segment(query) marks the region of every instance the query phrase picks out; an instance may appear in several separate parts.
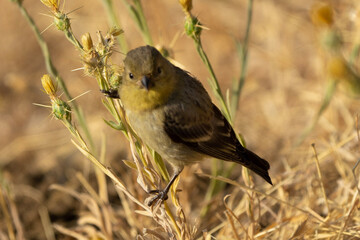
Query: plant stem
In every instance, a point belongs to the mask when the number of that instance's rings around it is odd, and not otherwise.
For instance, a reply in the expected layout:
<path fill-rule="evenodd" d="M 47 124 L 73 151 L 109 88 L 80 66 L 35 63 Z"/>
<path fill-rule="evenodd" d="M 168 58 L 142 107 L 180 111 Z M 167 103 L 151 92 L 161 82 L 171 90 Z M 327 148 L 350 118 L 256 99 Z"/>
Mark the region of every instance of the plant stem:
<path fill-rule="evenodd" d="M 236 116 L 239 104 L 239 100 L 243 86 L 244 86 L 247 69 L 248 51 L 248 46 L 249 42 L 251 25 L 252 19 L 253 4 L 253 0 L 249 0 L 248 2 L 247 17 L 247 23 L 245 35 L 243 44 L 241 48 L 240 54 L 241 64 L 241 74 L 239 80 L 235 82 L 233 86 L 231 98 L 231 105 L 230 103 L 232 116 Z"/>
<path fill-rule="evenodd" d="M 222 111 L 227 120 L 231 123 L 231 115 L 228 106 L 227 106 L 218 81 L 216 77 L 215 73 L 209 60 L 202 46 L 200 36 L 198 37 L 193 37 L 194 43 L 195 41 L 196 48 L 203 62 L 207 68 L 210 74 L 210 78 L 208 80 L 215 95 L 221 105 Z M 221 182 L 211 178 L 211 181 L 206 193 L 205 198 L 205 202 L 209 202 L 215 194 L 219 192 L 225 185 L 225 184 Z M 224 169 L 224 161 L 219 162 L 219 161 L 213 158 L 212 165 L 212 172 L 213 176 L 217 176 L 218 174 L 223 175 Z M 208 211 L 209 207 L 208 205 L 202 208 L 201 212 L 201 216 L 205 216 Z"/>
<path fill-rule="evenodd" d="M 231 123 L 235 116 L 238 108 L 238 104 L 242 88 L 245 82 L 247 62 L 248 52 L 248 45 L 252 18 L 253 0 L 249 0 L 248 9 L 248 14 L 246 31 L 244 40 L 244 44 L 242 48 L 241 55 L 242 64 L 241 67 L 241 75 L 239 79 L 235 84 L 232 91 L 231 102 L 230 106 L 227 105 L 214 71 L 210 62 L 203 48 L 201 41 L 200 34 L 194 34 L 190 37 L 192 37 L 196 45 L 196 49 L 207 69 L 210 74 L 210 78 L 208 80 L 215 96 L 221 105 L 221 109 L 226 119 Z M 226 185 L 213 179 L 212 179 L 208 189 L 205 197 L 205 201 L 210 201 L 212 197 L 222 189 Z M 215 159 L 212 164 L 212 173 L 215 177 L 218 174 L 229 176 L 234 166 L 232 165 L 225 171 L 223 162 L 219 162 L 219 167 Z M 208 205 L 201 210 L 201 215 L 204 216 L 208 210 Z M 193 18 L 190 12 L 186 12 L 188 18 Z M 230 112 L 229 107 L 232 107 Z"/>
<path fill-rule="evenodd" d="M 142 7 L 141 0 L 133 0 L 139 15 L 141 24 L 142 26 L 142 32 L 145 43 L 149 45 L 153 45 L 153 43 L 151 35 L 147 23 L 144 12 Z"/>
<path fill-rule="evenodd" d="M 148 27 L 147 23 L 142 6 L 140 0 L 133 0 L 134 5 L 129 4 L 127 0 L 122 0 L 129 13 L 139 29 L 145 43 L 152 46 L 153 44 L 152 38 Z"/>
<path fill-rule="evenodd" d="M 229 122 L 231 122 L 231 116 L 228 107 L 225 102 L 223 94 L 222 94 L 220 86 L 214 71 L 210 62 L 203 48 L 200 38 L 194 38 L 195 44 L 196 44 L 196 48 L 203 62 L 207 68 L 210 74 L 210 79 L 208 79 L 212 89 L 215 96 L 218 100 L 221 106 L 221 109 L 223 113 Z"/>
<path fill-rule="evenodd" d="M 35 35 L 43 54 L 47 71 L 57 82 L 68 100 L 72 100 L 73 99 L 68 90 L 65 83 L 59 74 L 57 70 L 53 64 L 51 59 L 47 44 L 41 35 L 41 33 L 33 20 L 21 3 L 17 2 L 18 8 L 19 6 L 20 11 L 29 24 L 33 31 Z M 94 145 L 93 142 L 92 137 L 89 131 L 84 117 L 81 110 L 77 105 L 75 101 L 72 101 L 72 108 L 78 118 L 79 124 L 82 128 L 86 136 L 86 137 L 90 144 L 91 149 L 94 149 Z"/>
<path fill-rule="evenodd" d="M 122 28 L 121 25 L 121 24 L 114 10 L 114 5 L 112 0 L 102 0 L 102 1 L 104 5 L 108 16 L 109 22 L 112 25 L 120 29 Z M 117 37 L 118 41 L 118 42 L 123 53 L 127 53 L 128 49 L 128 45 L 126 41 L 125 36 L 124 34 L 121 34 Z"/>

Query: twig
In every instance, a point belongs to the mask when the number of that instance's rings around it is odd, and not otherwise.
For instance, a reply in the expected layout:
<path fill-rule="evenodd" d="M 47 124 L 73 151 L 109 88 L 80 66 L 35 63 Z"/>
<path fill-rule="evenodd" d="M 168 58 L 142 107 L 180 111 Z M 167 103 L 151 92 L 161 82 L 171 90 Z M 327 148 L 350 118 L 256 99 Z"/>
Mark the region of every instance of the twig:
<path fill-rule="evenodd" d="M 314 153 L 314 159 L 316 164 L 317 170 L 319 177 L 321 187 L 325 203 L 327 210 L 327 214 L 330 214 L 330 210 L 327 197 L 326 194 L 324 186 L 321 172 L 319 162 L 318 156 L 316 150 L 315 145 L 313 142 L 312 146 Z"/>

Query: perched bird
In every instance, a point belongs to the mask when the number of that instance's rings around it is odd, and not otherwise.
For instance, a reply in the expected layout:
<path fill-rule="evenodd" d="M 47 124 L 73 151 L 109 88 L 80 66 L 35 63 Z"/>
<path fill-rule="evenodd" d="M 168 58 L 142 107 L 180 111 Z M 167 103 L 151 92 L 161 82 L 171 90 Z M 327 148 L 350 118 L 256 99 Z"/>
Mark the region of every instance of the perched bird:
<path fill-rule="evenodd" d="M 174 181 L 186 165 L 197 162 L 210 157 L 238 163 L 248 168 L 265 179 L 268 183 L 272 184 L 268 171 L 270 167 L 269 163 L 241 145 L 232 127 L 220 111 L 212 102 L 208 94 L 200 82 L 187 72 L 175 66 L 162 56 L 160 52 L 151 46 L 142 46 L 128 52 L 124 62 L 124 73 L 122 83 L 118 92 L 126 113 L 130 125 L 138 135 L 145 143 L 156 151 L 174 167 L 174 175 L 164 190 L 151 191 L 158 194 L 148 204 L 152 205 L 157 199 L 166 200 L 168 191 Z"/>

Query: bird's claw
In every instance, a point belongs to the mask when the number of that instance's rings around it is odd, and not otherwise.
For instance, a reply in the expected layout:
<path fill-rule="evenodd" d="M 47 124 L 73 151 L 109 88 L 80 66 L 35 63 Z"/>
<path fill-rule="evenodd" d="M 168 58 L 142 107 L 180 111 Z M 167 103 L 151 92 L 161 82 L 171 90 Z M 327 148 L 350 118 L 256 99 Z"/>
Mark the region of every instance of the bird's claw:
<path fill-rule="evenodd" d="M 105 90 L 102 89 L 100 90 L 106 97 L 118 99 L 120 98 L 118 92 L 118 90 L 117 89 L 113 89 Z"/>
<path fill-rule="evenodd" d="M 168 199 L 167 193 L 169 193 L 165 190 L 153 190 L 149 191 L 149 194 L 155 194 L 157 195 L 150 199 L 150 201 L 148 203 L 148 205 L 149 207 L 153 205 L 155 201 L 159 200 L 164 201 Z"/>

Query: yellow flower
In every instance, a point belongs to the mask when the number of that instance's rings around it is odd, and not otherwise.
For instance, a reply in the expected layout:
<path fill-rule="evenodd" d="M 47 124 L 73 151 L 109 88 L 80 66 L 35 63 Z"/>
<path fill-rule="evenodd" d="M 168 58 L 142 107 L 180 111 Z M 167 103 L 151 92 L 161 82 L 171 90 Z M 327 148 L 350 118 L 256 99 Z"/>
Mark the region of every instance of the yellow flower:
<path fill-rule="evenodd" d="M 328 72 L 330 76 L 334 79 L 338 81 L 341 81 L 342 85 L 350 95 L 354 97 L 358 97 L 360 94 L 360 78 L 356 71 L 354 71 L 342 56 L 334 56 L 329 60 L 328 65 Z"/>
<path fill-rule="evenodd" d="M 82 35 L 81 40 L 83 47 L 85 51 L 89 51 L 92 50 L 93 46 L 92 38 L 91 37 L 89 33 L 85 33 L 87 34 Z"/>
<path fill-rule="evenodd" d="M 347 63 L 343 57 L 339 56 L 335 56 L 331 58 L 330 59 L 328 63 L 328 72 L 331 77 L 337 80 L 343 79 L 347 78 L 350 72 Z"/>
<path fill-rule="evenodd" d="M 180 3 L 182 7 L 185 12 L 190 12 L 192 8 L 192 0 L 179 0 L 179 4 Z"/>
<path fill-rule="evenodd" d="M 51 10 L 54 12 L 57 12 L 59 7 L 59 1 L 61 0 L 41 0 L 42 3 L 48 7 L 52 9 Z"/>
<path fill-rule="evenodd" d="M 334 21 L 333 16 L 333 10 L 331 6 L 329 4 L 325 3 L 315 3 L 312 8 L 311 13 L 311 18 L 314 25 L 321 27 L 330 27 L 332 26 Z"/>
<path fill-rule="evenodd" d="M 49 75 L 45 74 L 41 79 L 42 85 L 45 91 L 50 97 L 54 97 L 56 93 L 57 89 Z"/>

